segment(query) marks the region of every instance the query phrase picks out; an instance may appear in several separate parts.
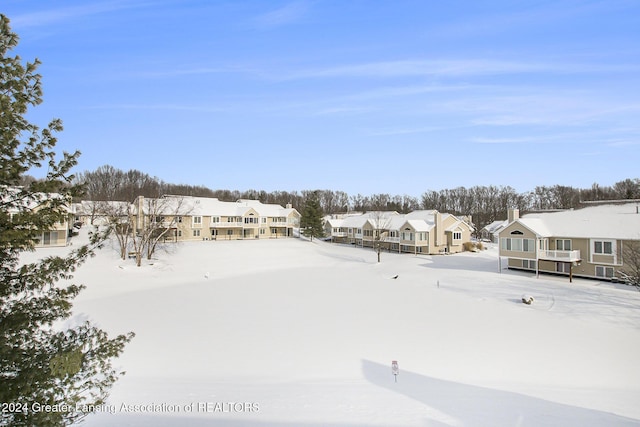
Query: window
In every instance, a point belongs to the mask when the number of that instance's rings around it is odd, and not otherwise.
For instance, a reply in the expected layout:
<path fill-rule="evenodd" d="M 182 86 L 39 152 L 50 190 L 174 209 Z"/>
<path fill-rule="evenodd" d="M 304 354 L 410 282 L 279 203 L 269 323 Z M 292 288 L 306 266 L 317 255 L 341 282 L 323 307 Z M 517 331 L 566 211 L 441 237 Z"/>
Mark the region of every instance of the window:
<path fill-rule="evenodd" d="M 193 231 L 193 235 L 194 237 L 198 237 L 202 234 L 200 234 L 201 230 L 197 229 L 196 229 L 194 230 Z"/>
<path fill-rule="evenodd" d="M 212 216 L 211 218 L 211 222 L 214 223 L 219 223 L 220 221 L 220 217 L 216 216 Z"/>
<path fill-rule="evenodd" d="M 528 252 L 534 252 L 535 250 L 535 244 L 533 239 L 523 239 L 523 251 Z"/>
<path fill-rule="evenodd" d="M 412 240 L 414 240 L 413 236 L 414 237 L 412 232 L 402 232 L 402 240 L 414 241 Z"/>
<path fill-rule="evenodd" d="M 462 233 L 460 232 L 453 232 L 453 240 L 461 240 L 462 238 Z"/>
<path fill-rule="evenodd" d="M 504 250 L 523 252 L 535 252 L 535 239 L 510 238 L 501 238 L 501 248 Z"/>
<path fill-rule="evenodd" d="M 614 277 L 614 267 L 596 266 L 595 271 L 596 271 L 596 275 L 597 277 L 610 278 Z"/>
<path fill-rule="evenodd" d="M 265 235 L 266 233 L 266 229 L 264 228 L 260 228 L 259 230 L 259 234 L 261 235 Z"/>
<path fill-rule="evenodd" d="M 176 222 L 178 223 L 182 223 L 182 218 L 183 217 L 179 216 L 177 217 L 176 218 Z"/>
<path fill-rule="evenodd" d="M 514 251 L 523 251 L 523 244 L 522 239 L 519 239 L 515 238 L 510 240 L 513 242 L 511 244 L 513 252 Z"/>
<path fill-rule="evenodd" d="M 58 239 L 58 232 L 56 231 L 48 231 L 43 233 L 43 245 L 47 245 L 56 244 Z"/>
<path fill-rule="evenodd" d="M 182 230 L 178 230 L 177 232 L 177 236 L 180 237 L 182 237 Z"/>
<path fill-rule="evenodd" d="M 257 224 L 258 222 L 258 218 L 254 217 L 245 217 L 244 219 L 244 223 L 247 224 Z"/>
<path fill-rule="evenodd" d="M 525 269 L 535 270 L 536 268 L 536 261 L 534 260 L 522 260 L 522 267 Z"/>
<path fill-rule="evenodd" d="M 571 263 L 560 262 L 556 262 L 556 272 L 566 273 L 570 273 L 571 267 Z"/>
<path fill-rule="evenodd" d="M 594 252 L 595 254 L 599 254 L 612 255 L 613 253 L 613 242 L 611 241 L 594 241 Z"/>
<path fill-rule="evenodd" d="M 571 250 L 571 240 L 565 239 L 557 239 L 556 242 L 556 250 L 572 251 Z"/>
<path fill-rule="evenodd" d="M 202 217 L 200 216 L 194 216 L 192 219 L 192 225 L 195 227 L 201 227 L 202 225 Z"/>

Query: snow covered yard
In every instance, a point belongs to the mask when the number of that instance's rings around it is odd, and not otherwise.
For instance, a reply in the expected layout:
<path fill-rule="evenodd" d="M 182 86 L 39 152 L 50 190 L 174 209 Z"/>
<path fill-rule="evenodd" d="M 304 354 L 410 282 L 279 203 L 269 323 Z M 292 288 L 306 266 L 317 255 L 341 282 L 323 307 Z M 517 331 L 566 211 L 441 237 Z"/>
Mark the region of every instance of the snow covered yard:
<path fill-rule="evenodd" d="M 107 247 L 78 270 L 75 282 L 88 285 L 74 306 L 77 317 L 88 317 L 113 334 L 134 331 L 136 336 L 116 363 L 128 372 L 114 387 L 107 406 L 85 421 L 88 426 L 120 425 L 267 426 L 623 426 L 640 425 L 640 292 L 602 282 L 546 276 L 498 270 L 497 249 L 446 256 L 418 256 L 383 253 L 380 265 L 373 250 L 286 238 L 282 240 L 201 242 L 183 243 L 139 268 Z M 391 360 L 399 361 L 400 373 L 396 384 L 391 372 Z M 45 249 L 24 257 L 40 256 L 65 249 Z M 535 297 L 533 305 L 521 304 L 523 293 Z"/>

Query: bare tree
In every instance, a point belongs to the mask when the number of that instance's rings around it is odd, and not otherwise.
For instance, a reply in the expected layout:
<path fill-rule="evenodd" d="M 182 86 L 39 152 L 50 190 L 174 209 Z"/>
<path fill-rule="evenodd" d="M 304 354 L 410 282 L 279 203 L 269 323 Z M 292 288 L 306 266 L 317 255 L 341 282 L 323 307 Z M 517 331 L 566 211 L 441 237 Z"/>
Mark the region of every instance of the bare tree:
<path fill-rule="evenodd" d="M 387 242 L 390 227 L 392 220 L 393 212 L 378 211 L 370 213 L 370 218 L 373 228 L 373 247 L 377 254 L 377 263 L 381 262 L 381 253 Z"/>
<path fill-rule="evenodd" d="M 640 291 L 640 241 L 632 241 L 624 243 L 623 252 L 623 257 L 624 267 L 618 272 L 622 279 L 628 284 L 636 287 Z"/>
<path fill-rule="evenodd" d="M 185 201 L 186 197 L 176 196 L 164 196 L 160 198 L 147 199 L 143 197 L 139 197 L 134 204 L 134 209 L 136 216 L 135 230 L 131 236 L 131 243 L 136 259 L 137 266 L 140 266 L 143 255 L 148 259 L 152 257 L 159 245 L 169 237 L 177 239 L 178 226 L 184 216 L 189 214 L 192 209 Z M 171 236 L 171 231 L 177 234 Z"/>
<path fill-rule="evenodd" d="M 110 235 L 115 236 L 119 248 L 120 256 L 124 261 L 127 257 L 131 239 L 134 234 L 135 226 L 135 218 L 133 206 L 126 202 L 114 202 L 102 201 L 96 203 L 97 207 L 97 211 L 102 218 L 105 225 L 109 227 Z"/>

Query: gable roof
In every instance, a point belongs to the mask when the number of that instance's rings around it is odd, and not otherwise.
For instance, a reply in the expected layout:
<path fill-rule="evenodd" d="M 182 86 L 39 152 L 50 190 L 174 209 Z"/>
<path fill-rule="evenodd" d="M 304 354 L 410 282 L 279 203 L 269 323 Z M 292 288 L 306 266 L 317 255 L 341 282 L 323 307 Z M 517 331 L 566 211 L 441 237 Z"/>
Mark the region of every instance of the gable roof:
<path fill-rule="evenodd" d="M 486 226 L 481 230 L 485 230 L 489 233 L 495 233 L 499 231 L 508 225 L 508 220 L 497 220 L 499 221 L 494 221 Z"/>

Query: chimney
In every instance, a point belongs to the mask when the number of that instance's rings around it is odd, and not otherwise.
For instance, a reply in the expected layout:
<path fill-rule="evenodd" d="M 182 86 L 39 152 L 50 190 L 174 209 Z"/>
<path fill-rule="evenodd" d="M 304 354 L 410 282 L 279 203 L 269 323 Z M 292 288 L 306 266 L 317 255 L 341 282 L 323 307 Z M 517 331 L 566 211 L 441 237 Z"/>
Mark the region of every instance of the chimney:
<path fill-rule="evenodd" d="M 145 215 L 144 208 L 144 196 L 138 196 L 135 201 L 136 209 L 136 229 L 138 230 L 143 228 L 144 224 L 144 219 Z"/>
<path fill-rule="evenodd" d="M 442 215 L 439 211 L 434 211 L 435 234 L 435 245 L 438 246 L 442 245 L 446 243 L 445 239 L 443 226 L 442 221 Z"/>
<path fill-rule="evenodd" d="M 519 209 L 515 208 L 511 208 L 513 209 L 508 209 L 508 222 L 509 224 L 519 219 Z"/>
<path fill-rule="evenodd" d="M 291 203 L 287 203 L 286 205 L 286 209 L 292 209 L 292 205 Z"/>

